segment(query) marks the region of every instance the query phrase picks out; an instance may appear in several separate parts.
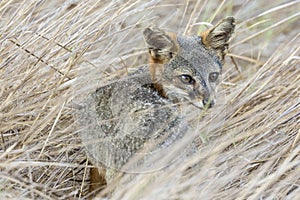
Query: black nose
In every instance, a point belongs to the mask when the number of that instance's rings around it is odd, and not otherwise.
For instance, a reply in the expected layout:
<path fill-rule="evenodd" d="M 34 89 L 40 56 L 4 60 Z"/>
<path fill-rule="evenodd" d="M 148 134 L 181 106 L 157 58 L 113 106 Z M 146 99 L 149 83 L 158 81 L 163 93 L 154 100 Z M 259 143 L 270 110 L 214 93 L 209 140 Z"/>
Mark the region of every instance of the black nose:
<path fill-rule="evenodd" d="M 208 99 L 204 99 L 203 102 L 204 107 L 208 108 L 212 108 L 215 104 L 215 101 L 213 100 Z"/>

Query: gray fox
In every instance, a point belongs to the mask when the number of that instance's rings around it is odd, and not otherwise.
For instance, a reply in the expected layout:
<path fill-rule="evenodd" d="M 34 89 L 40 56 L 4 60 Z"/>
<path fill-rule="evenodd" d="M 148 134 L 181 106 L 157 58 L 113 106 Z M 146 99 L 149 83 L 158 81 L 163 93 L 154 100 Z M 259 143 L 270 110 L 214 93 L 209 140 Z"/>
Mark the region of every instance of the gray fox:
<path fill-rule="evenodd" d="M 211 28 L 199 35 L 189 37 L 176 35 L 175 33 L 166 32 L 155 26 L 147 27 L 143 33 L 149 54 L 149 64 L 135 70 L 124 77 L 99 88 L 90 96 L 82 111 L 84 123 L 89 124 L 80 134 L 89 159 L 99 170 L 101 176 L 97 175 L 93 169 L 91 175 L 91 182 L 111 182 L 116 175 L 117 171 L 122 169 L 134 154 L 145 148 L 151 149 L 166 148 L 175 144 L 178 139 L 182 138 L 189 126 L 181 113 L 185 105 L 189 104 L 200 110 L 213 107 L 215 103 L 215 95 L 216 87 L 220 83 L 222 68 L 229 41 L 235 28 L 235 18 L 227 17 Z M 97 123 L 91 122 L 97 119 Z"/>

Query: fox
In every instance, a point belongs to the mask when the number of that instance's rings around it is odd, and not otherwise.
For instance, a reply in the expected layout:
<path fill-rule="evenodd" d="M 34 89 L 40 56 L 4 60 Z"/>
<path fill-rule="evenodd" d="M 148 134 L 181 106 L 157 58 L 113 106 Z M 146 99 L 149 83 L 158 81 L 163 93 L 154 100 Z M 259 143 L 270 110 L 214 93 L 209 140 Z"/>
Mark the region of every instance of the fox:
<path fill-rule="evenodd" d="M 202 33 L 191 36 L 185 36 L 163 30 L 155 25 L 151 25 L 144 29 L 143 34 L 148 51 L 149 61 L 147 65 L 140 67 L 121 78 L 98 88 L 88 98 L 86 105 L 82 110 L 84 123 L 89 125 L 79 133 L 88 158 L 95 167 L 91 169 L 90 178 L 91 185 L 90 191 L 110 183 L 135 154 L 150 145 L 154 149 L 176 145 L 176 141 L 183 137 L 189 126 L 182 111 L 186 108 L 182 105 L 189 105 L 200 111 L 212 108 L 216 103 L 216 93 L 217 87 L 222 80 L 222 69 L 229 44 L 235 29 L 235 17 L 226 17 L 218 23 Z"/>

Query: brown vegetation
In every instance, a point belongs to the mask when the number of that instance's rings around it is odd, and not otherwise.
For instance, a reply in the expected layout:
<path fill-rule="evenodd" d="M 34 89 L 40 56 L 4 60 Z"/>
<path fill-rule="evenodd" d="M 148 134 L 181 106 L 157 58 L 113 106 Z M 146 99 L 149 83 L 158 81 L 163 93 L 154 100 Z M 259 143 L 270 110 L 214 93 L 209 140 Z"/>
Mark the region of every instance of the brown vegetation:
<path fill-rule="evenodd" d="M 165 29 L 188 35 L 206 29 L 207 22 L 215 22 L 227 15 L 234 15 L 237 19 L 237 30 L 230 47 L 223 73 L 224 80 L 219 89 L 219 99 L 217 105 L 201 122 L 195 131 L 199 132 L 199 155 L 177 162 L 165 171 L 141 174 L 130 180 L 126 175 L 116 184 L 109 185 L 99 196 L 103 195 L 115 189 L 112 199 L 284 199 L 297 199 L 300 195 L 300 130 L 300 104 L 299 100 L 300 70 L 299 66 L 300 37 L 299 33 L 300 1 L 219 1 L 182 1 L 176 0 L 130 1 L 60 1 L 0 1 L 0 137 L 0 199 L 83 199 L 87 193 L 89 180 L 88 171 L 92 166 L 88 165 L 80 140 L 77 134 L 80 128 L 76 126 L 76 119 L 73 114 L 82 99 L 99 85 L 103 84 L 113 76 L 122 76 L 121 69 L 128 70 L 147 62 L 146 50 L 142 38 L 142 30 L 146 25 L 154 23 Z"/>

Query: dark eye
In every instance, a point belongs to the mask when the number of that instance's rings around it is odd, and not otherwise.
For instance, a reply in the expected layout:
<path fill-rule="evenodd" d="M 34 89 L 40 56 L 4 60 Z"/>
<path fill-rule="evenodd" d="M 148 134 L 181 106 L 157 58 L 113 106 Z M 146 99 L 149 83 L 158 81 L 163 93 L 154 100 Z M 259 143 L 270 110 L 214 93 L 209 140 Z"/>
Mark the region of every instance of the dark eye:
<path fill-rule="evenodd" d="M 219 74 L 218 72 L 212 72 L 214 73 L 210 73 L 209 76 L 209 80 L 210 82 L 214 82 L 217 81 Z"/>
<path fill-rule="evenodd" d="M 183 83 L 188 84 L 194 84 L 195 82 L 195 81 L 190 75 L 182 74 L 184 75 L 180 75 L 179 78 Z"/>

